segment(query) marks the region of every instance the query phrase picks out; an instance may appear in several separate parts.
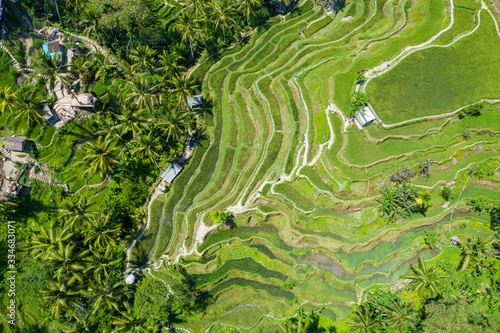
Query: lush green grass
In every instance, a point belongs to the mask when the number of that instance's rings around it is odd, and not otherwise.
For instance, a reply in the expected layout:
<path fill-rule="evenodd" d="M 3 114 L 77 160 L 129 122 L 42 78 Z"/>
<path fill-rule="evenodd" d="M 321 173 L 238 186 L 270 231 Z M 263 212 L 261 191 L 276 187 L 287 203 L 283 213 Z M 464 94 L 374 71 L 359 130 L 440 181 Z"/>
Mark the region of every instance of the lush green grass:
<path fill-rule="evenodd" d="M 12 65 L 11 59 L 9 57 L 7 53 L 0 49 L 0 86 L 11 86 L 9 87 L 17 88 L 16 80 L 18 73 Z"/>
<path fill-rule="evenodd" d="M 478 30 L 471 35 L 464 38 L 447 48 L 440 48 L 434 47 L 411 54 L 388 72 L 370 81 L 366 89 L 370 100 L 375 110 L 385 123 L 393 123 L 419 117 L 450 112 L 484 98 L 496 99 L 500 97 L 500 83 L 497 79 L 500 75 L 500 37 L 496 32 L 494 23 L 490 15 L 486 11 L 481 11 L 481 24 Z"/>

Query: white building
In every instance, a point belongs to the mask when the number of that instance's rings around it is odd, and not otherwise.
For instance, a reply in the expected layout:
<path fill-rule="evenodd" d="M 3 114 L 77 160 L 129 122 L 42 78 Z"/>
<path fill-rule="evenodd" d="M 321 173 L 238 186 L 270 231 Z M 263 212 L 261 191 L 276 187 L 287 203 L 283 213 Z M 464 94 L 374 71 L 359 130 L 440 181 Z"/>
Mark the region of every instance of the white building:
<path fill-rule="evenodd" d="M 369 106 L 366 106 L 366 107 L 356 113 L 355 120 L 355 122 L 359 130 L 373 123 L 376 119 L 375 115 L 374 114 Z"/>

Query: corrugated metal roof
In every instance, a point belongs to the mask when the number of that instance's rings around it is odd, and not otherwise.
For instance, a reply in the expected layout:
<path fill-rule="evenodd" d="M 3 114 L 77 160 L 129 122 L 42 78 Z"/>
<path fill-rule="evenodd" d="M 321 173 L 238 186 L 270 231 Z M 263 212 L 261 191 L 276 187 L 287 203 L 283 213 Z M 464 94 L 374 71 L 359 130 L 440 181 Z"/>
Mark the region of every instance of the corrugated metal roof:
<path fill-rule="evenodd" d="M 189 106 L 192 107 L 201 107 L 203 104 L 203 100 L 202 95 L 194 95 L 196 96 L 188 97 L 187 96 L 187 101 Z"/>
<path fill-rule="evenodd" d="M 169 167 L 161 176 L 168 184 L 172 183 L 175 178 L 182 170 L 183 169 L 178 163 L 174 162 L 169 166 Z"/>
<path fill-rule="evenodd" d="M 364 127 L 374 122 L 376 118 L 375 117 L 368 106 L 363 109 L 357 112 L 356 116 L 355 116 L 357 120 L 362 127 Z"/>
<path fill-rule="evenodd" d="M 4 144 L 4 148 L 10 150 L 23 151 L 25 147 L 26 142 L 26 138 L 24 137 L 9 137 L 5 139 Z"/>

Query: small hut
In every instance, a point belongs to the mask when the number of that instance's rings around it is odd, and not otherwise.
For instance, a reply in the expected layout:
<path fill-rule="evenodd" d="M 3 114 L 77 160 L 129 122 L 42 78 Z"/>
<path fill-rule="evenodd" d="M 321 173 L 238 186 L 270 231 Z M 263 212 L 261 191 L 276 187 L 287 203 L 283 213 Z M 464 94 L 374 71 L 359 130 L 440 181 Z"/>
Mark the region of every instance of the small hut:
<path fill-rule="evenodd" d="M 182 170 L 183 169 L 178 163 L 174 162 L 173 162 L 161 176 L 167 183 L 171 184 L 176 177 Z"/>
<path fill-rule="evenodd" d="M 8 137 L 3 141 L 3 146 L 5 149 L 20 152 L 24 152 L 28 146 L 28 142 L 26 138 L 24 137 Z"/>
<path fill-rule="evenodd" d="M 355 118 L 361 128 L 363 128 L 373 123 L 376 119 L 375 115 L 374 115 L 369 106 L 367 106 L 361 110 L 359 110 L 356 114 Z"/>
<path fill-rule="evenodd" d="M 194 95 L 196 96 L 188 97 L 187 98 L 188 106 L 191 108 L 198 108 L 203 106 L 203 100 L 202 95 Z"/>

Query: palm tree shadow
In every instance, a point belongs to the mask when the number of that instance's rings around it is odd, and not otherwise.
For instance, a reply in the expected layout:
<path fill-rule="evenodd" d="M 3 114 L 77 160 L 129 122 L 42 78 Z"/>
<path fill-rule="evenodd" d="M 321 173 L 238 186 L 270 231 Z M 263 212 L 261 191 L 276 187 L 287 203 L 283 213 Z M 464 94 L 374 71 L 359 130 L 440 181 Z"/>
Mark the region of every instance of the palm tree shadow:
<path fill-rule="evenodd" d="M 149 258 L 155 236 L 147 233 L 137 242 L 132 249 L 130 260 L 130 265 L 134 267 L 140 268 L 144 268 Z"/>
<path fill-rule="evenodd" d="M 205 118 L 208 115 L 213 118 L 213 108 L 214 106 L 213 101 L 209 98 L 203 100 L 203 108 L 199 114 L 201 116 Z"/>

